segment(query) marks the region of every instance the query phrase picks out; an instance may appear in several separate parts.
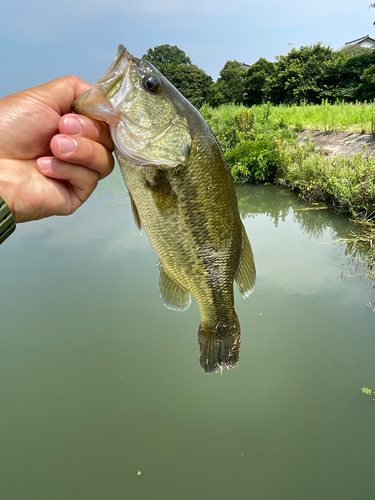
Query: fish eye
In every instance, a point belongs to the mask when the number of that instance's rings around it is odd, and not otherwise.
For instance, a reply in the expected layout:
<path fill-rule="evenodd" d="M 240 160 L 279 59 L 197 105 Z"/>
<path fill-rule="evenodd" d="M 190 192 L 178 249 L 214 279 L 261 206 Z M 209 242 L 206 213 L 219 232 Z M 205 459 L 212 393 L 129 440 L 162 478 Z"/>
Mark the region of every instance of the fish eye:
<path fill-rule="evenodd" d="M 156 76 L 152 74 L 146 74 L 143 78 L 142 82 L 145 89 L 150 92 L 153 93 L 159 93 L 161 90 L 161 84 L 157 76 Z"/>

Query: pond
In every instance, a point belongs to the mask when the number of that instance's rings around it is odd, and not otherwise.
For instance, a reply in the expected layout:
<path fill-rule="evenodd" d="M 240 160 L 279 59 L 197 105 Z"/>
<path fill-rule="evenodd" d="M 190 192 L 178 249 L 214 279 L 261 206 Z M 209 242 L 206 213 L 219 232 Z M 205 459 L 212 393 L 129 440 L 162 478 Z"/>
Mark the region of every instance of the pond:
<path fill-rule="evenodd" d="M 73 217 L 48 219 L 18 226 L 11 238 L 1 246 L 0 394 L 1 398 L 0 497 L 9 500 L 193 500 L 255 499 L 259 500 L 374 499 L 373 468 L 375 461 L 375 401 L 360 392 L 362 385 L 375 389 L 375 314 L 369 306 L 375 304 L 375 289 L 366 280 L 345 246 L 334 243 L 355 228 L 347 220 L 327 209 L 314 210 L 291 193 L 275 186 L 242 185 L 237 188 L 240 209 L 254 252 L 258 279 L 253 294 L 245 300 L 235 291 L 236 308 L 242 327 L 240 362 L 237 368 L 209 375 L 200 368 L 197 335 L 200 314 L 195 303 L 183 314 L 165 309 L 159 297 L 157 259 L 145 235 L 140 236 L 132 220 L 129 202 L 118 171 L 102 183 L 93 197 Z"/>

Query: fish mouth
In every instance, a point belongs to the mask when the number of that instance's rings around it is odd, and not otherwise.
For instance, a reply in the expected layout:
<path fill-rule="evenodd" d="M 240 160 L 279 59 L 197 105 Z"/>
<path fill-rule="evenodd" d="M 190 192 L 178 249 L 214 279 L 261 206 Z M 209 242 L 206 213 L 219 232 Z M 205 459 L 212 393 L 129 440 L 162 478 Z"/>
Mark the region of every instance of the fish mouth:
<path fill-rule="evenodd" d="M 132 63 L 133 57 L 123 45 L 119 45 L 116 56 L 107 70 L 102 77 L 96 80 L 95 86 L 90 89 L 77 98 L 72 104 L 72 108 L 74 112 L 96 119 L 100 121 L 104 121 L 110 125 L 117 125 L 120 119 L 114 109 L 111 99 L 116 92 L 121 83 L 124 76 L 128 71 Z"/>
<path fill-rule="evenodd" d="M 116 85 L 120 82 L 131 65 L 133 57 L 121 43 L 118 47 L 116 56 L 107 70 L 102 77 L 96 80 L 95 86 L 98 91 L 103 97 L 108 98 L 112 97 L 113 90 Z"/>

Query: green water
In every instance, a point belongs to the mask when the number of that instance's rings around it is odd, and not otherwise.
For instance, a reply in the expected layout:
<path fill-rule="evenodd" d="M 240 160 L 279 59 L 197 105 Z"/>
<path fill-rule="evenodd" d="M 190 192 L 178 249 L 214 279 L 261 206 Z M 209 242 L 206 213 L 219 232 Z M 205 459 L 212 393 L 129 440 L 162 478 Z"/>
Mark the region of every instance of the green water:
<path fill-rule="evenodd" d="M 200 315 L 195 303 L 184 314 L 165 309 L 159 297 L 157 259 L 144 235 L 140 237 L 132 221 L 128 200 L 115 174 L 76 215 L 20 225 L 12 237 L 1 246 L 0 361 L 0 499 L 5 500 L 205 500 L 237 499 L 272 500 L 373 500 L 375 493 L 373 474 L 375 459 L 375 401 L 358 391 L 363 385 L 375 389 L 375 314 L 366 304 L 375 304 L 375 291 L 367 280 L 354 275 L 355 265 L 344 247 L 332 243 L 353 229 L 345 219 L 327 210 L 305 211 L 306 205 L 290 193 L 273 186 L 238 186 L 239 207 L 255 254 L 258 277 L 253 295 L 245 301 L 236 290 L 236 308 L 242 327 L 241 361 L 237 369 L 208 375 L 200 369 L 197 336 Z"/>

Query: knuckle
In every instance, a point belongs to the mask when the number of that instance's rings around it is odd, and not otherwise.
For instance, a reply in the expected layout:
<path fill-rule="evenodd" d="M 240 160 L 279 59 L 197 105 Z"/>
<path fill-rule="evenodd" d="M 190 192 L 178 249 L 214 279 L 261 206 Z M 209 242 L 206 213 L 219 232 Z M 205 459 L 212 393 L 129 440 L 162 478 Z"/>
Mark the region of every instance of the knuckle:
<path fill-rule="evenodd" d="M 104 178 L 110 174 L 113 171 L 115 162 L 113 157 L 108 151 L 107 154 L 105 161 L 101 170 L 99 174 L 99 178 L 100 180 Z"/>
<path fill-rule="evenodd" d="M 98 144 L 91 140 L 87 140 L 86 147 L 85 156 L 90 162 L 90 164 L 94 164 L 97 163 L 99 155 L 98 150 L 99 147 Z"/>

